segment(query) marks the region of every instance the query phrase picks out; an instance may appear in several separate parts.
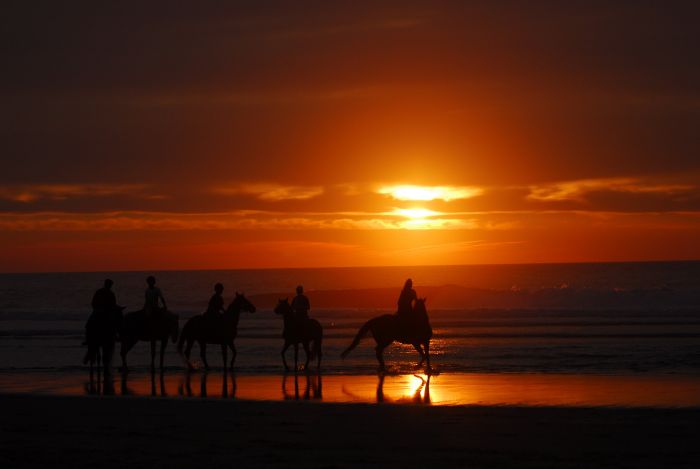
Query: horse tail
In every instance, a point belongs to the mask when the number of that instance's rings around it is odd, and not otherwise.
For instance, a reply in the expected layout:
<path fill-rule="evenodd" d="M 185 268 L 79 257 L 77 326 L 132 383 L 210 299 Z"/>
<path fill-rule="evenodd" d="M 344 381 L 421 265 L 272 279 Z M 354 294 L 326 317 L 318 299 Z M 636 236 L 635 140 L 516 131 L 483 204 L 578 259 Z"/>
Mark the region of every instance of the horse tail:
<path fill-rule="evenodd" d="M 318 331 L 317 335 L 313 338 L 313 347 L 310 352 L 310 360 L 314 360 L 317 357 L 321 355 L 322 351 L 322 339 L 323 333 L 320 324 L 318 326 Z"/>
<path fill-rule="evenodd" d="M 178 342 L 178 337 L 180 332 L 179 329 L 179 316 L 175 314 L 172 315 L 173 327 L 171 332 L 172 342 L 174 343 Z"/>
<path fill-rule="evenodd" d="M 179 334 L 179 338 L 177 344 L 177 351 L 179 355 L 186 359 L 183 352 L 185 340 L 189 337 L 192 326 L 190 321 L 185 323 L 185 324 Z"/>
<path fill-rule="evenodd" d="M 352 342 L 341 354 L 341 358 L 345 359 L 348 354 L 359 344 L 361 340 L 373 326 L 374 319 L 371 319 L 365 323 L 359 330 Z"/>

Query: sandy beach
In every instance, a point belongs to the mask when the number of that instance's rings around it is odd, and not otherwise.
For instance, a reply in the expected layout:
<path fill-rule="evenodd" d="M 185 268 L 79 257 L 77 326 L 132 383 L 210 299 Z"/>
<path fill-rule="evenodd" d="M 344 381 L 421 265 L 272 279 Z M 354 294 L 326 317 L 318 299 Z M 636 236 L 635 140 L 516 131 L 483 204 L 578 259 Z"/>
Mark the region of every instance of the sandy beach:
<path fill-rule="evenodd" d="M 700 409 L 565 408 L 549 407 L 430 407 L 386 405 L 155 399 L 146 398 L 0 395 L 1 424 L 0 465 L 7 468 L 32 467 L 274 467 L 424 467 L 428 464 L 443 467 L 628 467 L 663 468 L 696 467 L 700 452 L 697 442 Z"/>

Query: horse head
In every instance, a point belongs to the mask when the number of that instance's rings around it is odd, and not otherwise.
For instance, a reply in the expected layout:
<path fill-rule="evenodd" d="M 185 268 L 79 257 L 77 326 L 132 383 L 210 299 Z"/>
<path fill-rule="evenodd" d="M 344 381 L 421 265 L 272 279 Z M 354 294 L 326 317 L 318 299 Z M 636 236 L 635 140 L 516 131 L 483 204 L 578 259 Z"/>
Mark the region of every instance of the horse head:
<path fill-rule="evenodd" d="M 252 313 L 256 313 L 256 307 L 245 297 L 243 293 L 236 292 L 234 300 L 232 301 L 227 310 L 227 313 L 237 313 L 243 311 Z"/>
<path fill-rule="evenodd" d="M 276 314 L 284 316 L 288 316 L 292 311 L 292 309 L 288 298 L 284 298 L 286 299 L 279 299 L 274 311 Z"/>

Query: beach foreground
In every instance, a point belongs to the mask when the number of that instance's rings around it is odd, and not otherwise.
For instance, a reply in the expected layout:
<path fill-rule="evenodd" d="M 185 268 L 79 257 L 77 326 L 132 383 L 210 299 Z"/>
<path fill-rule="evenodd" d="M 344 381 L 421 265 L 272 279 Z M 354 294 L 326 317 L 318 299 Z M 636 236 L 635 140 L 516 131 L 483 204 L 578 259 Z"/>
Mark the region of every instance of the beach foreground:
<path fill-rule="evenodd" d="M 585 408 L 531 407 L 434 407 L 294 402 L 272 402 L 18 395 L 1 395 L 0 400 L 0 466 L 5 467 L 206 467 L 261 466 L 324 467 L 390 466 L 399 467 L 451 466 L 468 467 L 656 467 L 696 467 L 700 452 L 696 438 L 700 422 L 700 409 Z"/>

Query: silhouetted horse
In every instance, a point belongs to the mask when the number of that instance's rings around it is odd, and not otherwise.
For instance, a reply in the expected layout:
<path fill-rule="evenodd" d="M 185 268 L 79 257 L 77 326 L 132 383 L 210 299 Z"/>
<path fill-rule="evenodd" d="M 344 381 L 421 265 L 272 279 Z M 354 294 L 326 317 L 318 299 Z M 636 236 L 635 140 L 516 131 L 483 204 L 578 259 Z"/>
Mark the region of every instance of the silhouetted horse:
<path fill-rule="evenodd" d="M 317 369 L 320 369 L 320 365 L 322 357 L 322 336 L 323 332 L 322 327 L 318 321 L 314 319 L 306 319 L 300 323 L 296 318 L 288 299 L 280 299 L 274 310 L 275 313 L 283 316 L 284 324 L 283 337 L 285 341 L 281 353 L 282 359 L 286 370 L 290 370 L 286 361 L 285 353 L 290 345 L 294 345 L 294 370 L 297 370 L 298 354 L 298 343 L 302 344 L 306 354 L 306 360 L 304 370 L 308 369 L 309 361 L 317 357 Z M 309 342 L 313 342 L 313 349 L 309 348 Z"/>
<path fill-rule="evenodd" d="M 115 336 L 121 325 L 123 317 L 122 314 L 124 307 L 119 307 L 110 312 L 93 312 L 89 318 L 86 325 L 86 344 L 88 348 L 83 361 L 84 364 L 90 363 L 90 372 L 92 373 L 94 364 L 98 367 L 102 366 L 106 375 L 109 371 L 109 368 L 112 358 L 115 342 Z"/>
<path fill-rule="evenodd" d="M 236 355 L 234 340 L 237 334 L 237 328 L 241 310 L 253 313 L 257 310 L 254 305 L 246 299 L 244 295 L 236 292 L 236 296 L 223 315 L 217 316 L 200 315 L 190 318 L 183 327 L 178 344 L 178 351 L 185 360 L 189 369 L 194 368 L 189 359 L 191 350 L 195 342 L 199 343 L 201 357 L 206 369 L 210 369 L 206 357 L 206 344 L 218 344 L 222 346 L 222 352 L 225 369 L 227 358 L 227 348 L 231 349 L 232 357 L 230 366 L 233 370 Z M 183 354 L 183 347 L 186 342 L 187 344 Z"/>
<path fill-rule="evenodd" d="M 427 366 L 430 370 L 429 344 L 432 336 L 432 331 L 425 306 L 425 298 L 416 300 L 411 318 L 406 318 L 408 324 L 401 324 L 405 320 L 394 314 L 387 314 L 370 319 L 360 329 L 350 345 L 340 356 L 344 358 L 358 345 L 361 340 L 370 331 L 377 344 L 375 351 L 381 370 L 385 367 L 383 356 L 384 349 L 394 341 L 413 345 L 420 355 L 421 359 L 417 366 L 420 367 L 427 359 Z"/>
<path fill-rule="evenodd" d="M 120 332 L 121 348 L 120 353 L 122 360 L 122 370 L 127 371 L 127 354 L 138 341 L 148 341 L 151 345 L 151 370 L 155 369 L 156 344 L 157 340 L 161 342 L 160 351 L 160 369 L 163 370 L 164 354 L 168 339 L 171 338 L 174 344 L 177 341 L 179 329 L 179 319 L 178 315 L 167 311 L 161 311 L 151 317 L 147 316 L 146 311 L 140 310 L 125 315 Z"/>

